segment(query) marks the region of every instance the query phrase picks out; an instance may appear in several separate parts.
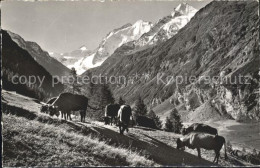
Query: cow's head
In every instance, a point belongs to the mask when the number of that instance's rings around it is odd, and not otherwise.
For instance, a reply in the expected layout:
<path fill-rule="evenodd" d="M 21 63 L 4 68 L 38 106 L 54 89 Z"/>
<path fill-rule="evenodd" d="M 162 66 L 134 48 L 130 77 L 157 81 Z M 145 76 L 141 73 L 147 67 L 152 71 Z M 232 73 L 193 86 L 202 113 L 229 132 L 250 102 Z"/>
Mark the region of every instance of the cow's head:
<path fill-rule="evenodd" d="M 104 120 L 105 125 L 111 124 L 110 123 L 110 118 L 106 116 L 105 115 Z"/>
<path fill-rule="evenodd" d="M 41 112 L 46 113 L 48 112 L 48 105 L 42 105 L 41 109 L 40 110 Z"/>
<path fill-rule="evenodd" d="M 187 131 L 186 128 L 181 128 L 181 131 L 180 131 L 182 135 L 186 135 Z"/>
<path fill-rule="evenodd" d="M 185 150 L 185 146 L 181 139 L 179 137 L 176 142 L 177 144 L 177 149 L 184 150 Z"/>
<path fill-rule="evenodd" d="M 53 106 L 51 104 L 48 108 L 49 114 L 51 116 L 57 115 L 55 116 L 59 117 L 59 111 L 57 106 Z"/>

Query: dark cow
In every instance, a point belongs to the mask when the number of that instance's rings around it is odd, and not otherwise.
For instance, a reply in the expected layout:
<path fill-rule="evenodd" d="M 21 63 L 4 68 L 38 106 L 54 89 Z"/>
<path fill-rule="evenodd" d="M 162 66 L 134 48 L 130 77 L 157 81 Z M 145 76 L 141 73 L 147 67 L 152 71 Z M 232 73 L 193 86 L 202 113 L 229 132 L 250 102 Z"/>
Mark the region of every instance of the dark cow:
<path fill-rule="evenodd" d="M 202 148 L 208 150 L 214 150 L 216 155 L 213 161 L 214 162 L 218 163 L 218 160 L 220 155 L 220 151 L 223 145 L 224 145 L 225 153 L 225 159 L 227 159 L 226 148 L 225 138 L 221 136 L 208 134 L 204 133 L 199 133 L 193 132 L 187 135 L 182 138 L 178 138 L 177 141 L 177 149 L 184 148 L 185 148 L 186 145 L 189 148 L 194 149 L 196 148 L 198 152 L 198 157 L 201 158 L 200 148 Z"/>
<path fill-rule="evenodd" d="M 42 105 L 41 109 L 39 110 L 44 113 L 48 113 L 49 111 L 49 105 L 51 105 L 57 98 L 58 97 L 54 97 L 52 98 L 45 103 L 47 104 Z"/>
<path fill-rule="evenodd" d="M 145 127 L 157 129 L 156 125 L 153 119 L 149 118 L 145 116 L 136 116 L 136 117 L 135 121 L 136 125 Z"/>
<path fill-rule="evenodd" d="M 128 127 L 130 119 L 130 118 L 132 115 L 132 111 L 130 106 L 128 105 L 122 105 L 119 110 L 118 112 L 119 128 L 120 134 L 123 134 L 124 132 L 125 129 L 128 133 Z"/>
<path fill-rule="evenodd" d="M 56 100 L 52 103 L 51 107 L 50 107 L 53 112 L 56 113 L 59 111 L 64 115 L 64 119 L 67 120 L 67 118 L 71 120 L 72 120 L 70 115 L 71 113 L 71 111 L 80 111 L 81 118 L 81 122 L 85 122 L 86 112 L 88 106 L 90 107 L 88 104 L 88 98 L 82 95 L 78 95 L 70 93 L 61 93 Z"/>
<path fill-rule="evenodd" d="M 120 105 L 118 104 L 110 104 L 106 106 L 105 111 L 105 115 L 104 120 L 106 125 L 110 123 L 112 125 L 113 120 L 114 118 L 114 123 L 116 123 L 116 119 L 118 115 L 118 112 L 120 108 Z"/>
<path fill-rule="evenodd" d="M 187 128 L 183 128 L 181 131 L 183 135 L 186 135 L 192 132 L 199 132 L 206 133 L 214 135 L 218 135 L 218 133 L 217 129 L 204 124 L 199 123 L 195 123 L 193 124 Z"/>

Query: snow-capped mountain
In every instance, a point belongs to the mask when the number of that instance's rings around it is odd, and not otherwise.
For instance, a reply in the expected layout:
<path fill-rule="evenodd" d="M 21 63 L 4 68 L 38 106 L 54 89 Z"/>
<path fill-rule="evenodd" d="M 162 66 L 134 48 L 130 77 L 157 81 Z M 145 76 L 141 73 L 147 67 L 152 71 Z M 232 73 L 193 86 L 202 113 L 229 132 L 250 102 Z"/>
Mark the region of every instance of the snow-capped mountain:
<path fill-rule="evenodd" d="M 112 54 L 117 48 L 126 43 L 132 41 L 139 39 L 143 34 L 149 32 L 152 26 L 153 26 L 152 23 L 143 21 L 142 20 L 138 20 L 135 24 L 131 25 L 131 24 L 124 25 L 124 26 L 118 29 L 112 31 L 104 38 L 99 46 L 97 51 L 94 56 L 93 63 L 95 64 L 99 62 L 103 62 L 106 58 Z"/>
<path fill-rule="evenodd" d="M 77 71 L 78 74 L 81 74 L 87 70 L 101 65 L 107 58 L 113 54 L 115 50 L 122 46 L 129 45 L 134 46 L 135 49 L 141 48 L 146 46 L 155 45 L 159 43 L 167 40 L 177 33 L 180 29 L 186 25 L 195 14 L 198 10 L 191 6 L 186 3 L 181 3 L 172 11 L 170 15 L 165 17 L 161 19 L 154 25 L 150 22 L 139 20 L 135 23 L 133 25 L 129 23 L 108 33 L 106 37 L 102 41 L 96 49 L 92 52 L 85 47 L 70 53 L 64 53 L 59 56 L 55 56 L 55 53 L 51 54 L 69 68 L 74 67 Z M 81 49 L 85 49 L 84 51 Z"/>
<path fill-rule="evenodd" d="M 98 66 L 99 66 L 119 47 L 128 42 L 136 40 L 140 38 L 143 34 L 148 32 L 150 31 L 152 26 L 153 26 L 152 23 L 143 21 L 142 20 L 138 20 L 137 22 L 133 24 L 133 25 L 129 23 L 119 28 L 115 29 L 109 33 L 108 34 L 102 41 L 96 51 L 82 59 L 78 61 L 73 65 L 76 69 L 78 73 L 78 74 L 82 74 L 84 72 L 88 69 Z"/>
<path fill-rule="evenodd" d="M 139 48 L 148 45 L 154 45 L 156 44 L 167 40 L 177 33 L 180 29 L 186 25 L 195 14 L 198 10 L 191 6 L 186 3 L 180 3 L 171 13 L 171 14 L 159 20 L 152 28 L 149 32 L 142 35 L 138 40 L 134 42 L 135 47 Z"/>
<path fill-rule="evenodd" d="M 87 56 L 89 56 L 92 52 L 91 50 L 87 49 L 87 47 L 83 45 L 83 46 L 80 47 L 80 48 L 70 52 L 62 53 L 49 52 L 49 55 L 55 58 L 61 62 L 61 63 L 69 68 L 75 67 L 74 66 L 74 64 L 78 61 L 82 59 Z"/>

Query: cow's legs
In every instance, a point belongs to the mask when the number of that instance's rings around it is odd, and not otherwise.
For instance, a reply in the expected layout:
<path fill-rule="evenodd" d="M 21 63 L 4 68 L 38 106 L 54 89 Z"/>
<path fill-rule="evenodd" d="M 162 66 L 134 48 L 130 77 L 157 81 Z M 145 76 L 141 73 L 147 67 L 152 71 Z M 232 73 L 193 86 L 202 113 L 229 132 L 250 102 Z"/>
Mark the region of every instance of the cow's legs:
<path fill-rule="evenodd" d="M 121 125 L 121 123 L 119 123 L 119 130 L 120 134 L 122 134 Z"/>
<path fill-rule="evenodd" d="M 127 132 L 129 132 L 128 125 L 128 123 L 125 127 Z"/>
<path fill-rule="evenodd" d="M 125 128 L 123 124 L 122 129 L 121 133 L 122 132 L 123 135 Z"/>
<path fill-rule="evenodd" d="M 213 161 L 213 164 L 216 160 L 217 156 L 217 152 L 215 150 L 215 157 Z"/>
<path fill-rule="evenodd" d="M 200 159 L 201 157 L 201 153 L 200 148 L 197 148 L 198 156 Z"/>
<path fill-rule="evenodd" d="M 110 124 L 112 127 L 113 118 L 111 115 Z"/>
<path fill-rule="evenodd" d="M 83 111 L 80 111 L 80 121 L 83 122 Z"/>
<path fill-rule="evenodd" d="M 81 122 L 85 122 L 86 112 L 87 111 L 81 110 L 80 113 L 81 118 Z"/>
<path fill-rule="evenodd" d="M 67 120 L 67 116 L 66 111 L 63 112 L 64 118 L 66 120 Z"/>
<path fill-rule="evenodd" d="M 82 120 L 82 122 L 85 122 L 86 113 L 87 112 L 83 111 Z"/>
<path fill-rule="evenodd" d="M 216 154 L 216 162 L 218 165 L 219 155 L 219 154 Z"/>
<path fill-rule="evenodd" d="M 71 115 L 71 111 L 67 111 L 67 118 L 71 120 L 69 121 L 72 121 Z"/>
<path fill-rule="evenodd" d="M 220 152 L 219 150 L 216 154 L 216 159 L 217 159 L 216 163 L 218 164 L 219 156 L 220 156 Z"/>
<path fill-rule="evenodd" d="M 122 135 L 127 128 L 127 125 L 123 124 L 122 125 Z"/>

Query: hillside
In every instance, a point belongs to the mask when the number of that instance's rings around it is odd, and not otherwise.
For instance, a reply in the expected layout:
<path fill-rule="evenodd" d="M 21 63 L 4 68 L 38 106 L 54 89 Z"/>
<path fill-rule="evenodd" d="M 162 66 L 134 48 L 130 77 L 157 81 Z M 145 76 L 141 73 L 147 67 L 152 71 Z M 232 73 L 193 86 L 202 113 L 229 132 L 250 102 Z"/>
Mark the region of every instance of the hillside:
<path fill-rule="evenodd" d="M 102 75 L 119 77 L 123 76 L 127 79 L 127 83 L 119 83 L 111 86 L 116 97 L 123 96 L 131 105 L 140 94 L 150 108 L 159 105 L 151 103 L 156 99 L 162 102 L 171 99 L 178 104 L 181 103 L 187 111 L 191 111 L 202 105 L 208 101 L 212 102 L 216 111 L 223 115 L 229 114 L 232 118 L 242 121 L 251 120 L 259 120 L 260 116 L 258 106 L 259 103 L 256 92 L 259 86 L 259 76 L 258 71 L 260 66 L 259 61 L 259 39 L 258 31 L 259 27 L 258 10 L 258 2 L 254 1 L 247 2 L 241 1 L 236 1 L 220 2 L 214 1 L 198 11 L 188 24 L 181 29 L 177 34 L 168 40 L 155 46 L 134 52 L 128 53 L 131 47 L 123 46 L 117 49 L 114 54 L 110 57 L 99 67 L 93 69 L 86 72 L 85 75 Z M 239 76 L 243 76 L 250 80 L 247 84 L 235 81 Z M 220 79 L 216 82 L 211 80 L 210 83 L 205 84 L 205 80 L 209 78 L 213 80 L 214 76 Z M 178 77 L 184 80 L 177 84 Z M 189 77 L 194 78 L 189 81 Z"/>
<path fill-rule="evenodd" d="M 77 118 L 73 117 L 73 121 L 66 121 L 56 117 L 51 117 L 39 111 L 41 105 L 33 99 L 11 92 L 3 91 L 2 97 L 3 111 L 3 142 L 3 166 L 45 166 L 49 165 L 53 166 L 57 165 L 70 166 L 117 166 L 115 165 L 134 166 L 185 165 L 201 165 L 208 166 L 213 164 L 203 159 L 199 159 L 195 150 L 188 150 L 184 152 L 176 149 L 176 140 L 180 135 L 163 131 L 137 127 L 130 128 L 130 131 L 124 135 L 119 135 L 117 127 L 105 125 L 100 122 L 88 120 L 84 123 L 79 122 Z M 251 165 L 229 155 L 229 159 L 225 161 L 221 156 L 219 164 L 223 166 L 228 165 Z M 202 151 L 202 157 L 208 160 L 212 161 L 214 157 L 214 151 Z"/>
<path fill-rule="evenodd" d="M 46 51 L 42 50 L 42 49 L 37 43 L 29 41 L 25 41 L 21 36 L 10 31 L 7 31 L 7 32 L 15 43 L 17 43 L 18 46 L 25 50 L 33 57 L 36 62 L 42 66 L 53 76 L 60 76 L 58 77 L 64 76 L 68 76 L 70 71 L 68 68 L 52 57 Z"/>
<path fill-rule="evenodd" d="M 49 97 L 56 96 L 63 91 L 64 87 L 61 83 L 55 84 L 57 85 L 52 86 L 52 81 L 53 79 L 51 74 L 33 58 L 28 51 L 18 46 L 18 44 L 14 42 L 6 31 L 2 30 L 2 74 L 3 88 L 7 90 L 11 90 L 28 96 L 40 99 L 48 98 Z M 31 80 L 31 83 L 29 82 L 30 76 L 36 80 Z"/>

